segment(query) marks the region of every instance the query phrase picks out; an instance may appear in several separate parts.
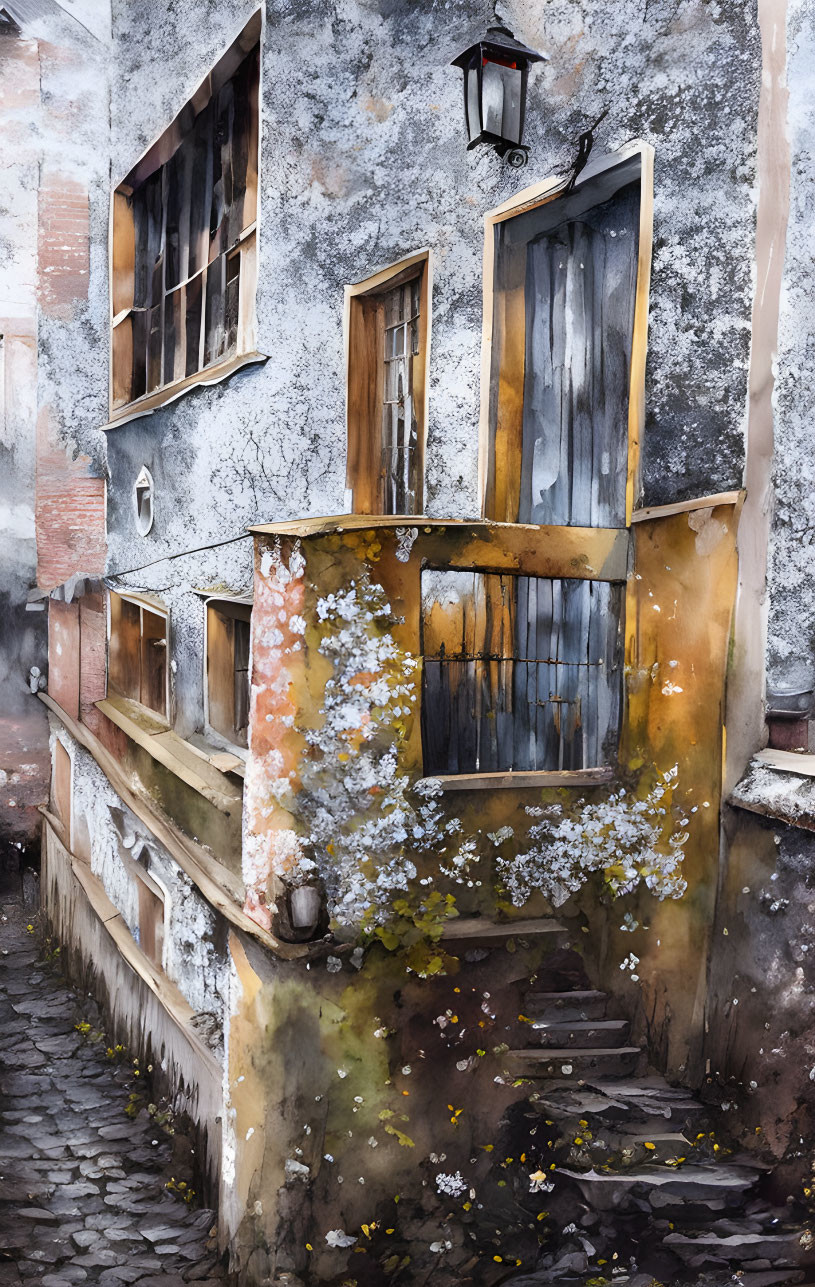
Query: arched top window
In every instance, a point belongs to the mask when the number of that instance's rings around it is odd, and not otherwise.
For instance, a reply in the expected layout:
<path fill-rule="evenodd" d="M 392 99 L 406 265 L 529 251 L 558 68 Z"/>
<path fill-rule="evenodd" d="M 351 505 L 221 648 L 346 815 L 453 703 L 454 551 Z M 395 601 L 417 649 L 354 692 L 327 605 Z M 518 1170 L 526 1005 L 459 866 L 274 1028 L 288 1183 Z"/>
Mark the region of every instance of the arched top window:
<path fill-rule="evenodd" d="M 154 519 L 154 485 L 152 477 L 146 467 L 142 467 L 134 485 L 133 495 L 137 529 L 140 535 L 146 536 L 152 528 Z"/>

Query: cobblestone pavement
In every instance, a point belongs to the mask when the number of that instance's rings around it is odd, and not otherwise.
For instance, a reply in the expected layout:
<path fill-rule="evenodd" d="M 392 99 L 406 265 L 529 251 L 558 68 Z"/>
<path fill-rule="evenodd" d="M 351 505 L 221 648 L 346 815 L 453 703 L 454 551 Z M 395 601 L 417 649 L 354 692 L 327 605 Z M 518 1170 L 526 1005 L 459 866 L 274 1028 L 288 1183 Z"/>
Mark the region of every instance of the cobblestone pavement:
<path fill-rule="evenodd" d="M 172 1142 L 144 1110 L 134 1118 L 127 1116 L 129 1070 L 111 1063 L 102 1044 L 86 1041 L 74 1026 L 82 1017 L 77 998 L 51 964 L 43 962 L 40 942 L 27 931 L 27 917 L 20 902 L 4 900 L 0 924 L 0 1287 L 39 1282 L 45 1287 L 86 1283 L 112 1287 L 134 1283 L 159 1287 L 222 1287 L 227 1279 L 209 1239 L 214 1212 L 188 1207 L 165 1188 L 171 1166 Z"/>

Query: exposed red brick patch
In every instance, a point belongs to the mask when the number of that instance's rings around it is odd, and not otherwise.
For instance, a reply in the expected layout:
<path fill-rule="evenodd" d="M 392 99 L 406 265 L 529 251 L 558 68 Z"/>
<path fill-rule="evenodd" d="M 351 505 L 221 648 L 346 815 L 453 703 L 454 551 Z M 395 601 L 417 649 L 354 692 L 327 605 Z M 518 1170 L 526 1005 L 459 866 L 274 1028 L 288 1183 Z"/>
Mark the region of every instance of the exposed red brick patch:
<path fill-rule="evenodd" d="M 809 730 L 809 724 L 807 719 L 779 719 L 768 716 L 767 721 L 770 748 L 794 751 L 808 748 Z"/>
<path fill-rule="evenodd" d="M 89 274 L 89 206 L 87 190 L 79 182 L 60 175 L 44 176 L 39 192 L 39 234 L 38 279 L 40 305 L 45 315 L 58 320 L 72 320 L 76 301 L 87 298 Z"/>
<path fill-rule="evenodd" d="M 55 441 L 48 406 L 40 411 L 37 424 L 36 521 L 38 563 L 37 582 L 43 589 L 51 589 L 76 572 L 102 574 L 105 562 L 105 480 L 88 476 L 89 459 L 83 455 L 72 460 L 65 448 Z"/>

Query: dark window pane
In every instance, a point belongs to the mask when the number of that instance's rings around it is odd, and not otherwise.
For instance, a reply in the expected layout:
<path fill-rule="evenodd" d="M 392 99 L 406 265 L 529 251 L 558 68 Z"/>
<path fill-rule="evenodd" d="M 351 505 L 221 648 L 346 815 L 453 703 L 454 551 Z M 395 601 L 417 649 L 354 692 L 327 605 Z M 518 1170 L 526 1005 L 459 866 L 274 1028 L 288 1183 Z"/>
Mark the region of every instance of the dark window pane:
<path fill-rule="evenodd" d="M 166 717 L 166 680 L 167 652 L 166 623 L 163 617 L 146 609 L 142 609 L 141 666 L 141 703 Z"/>
<path fill-rule="evenodd" d="M 182 144 L 166 164 L 166 226 L 165 230 L 166 256 L 166 289 L 170 290 L 188 276 L 188 232 L 190 220 L 191 179 L 192 175 L 192 149 Z"/>
<path fill-rule="evenodd" d="M 135 400 L 146 392 L 147 364 L 147 351 L 149 316 L 145 310 L 132 313 L 133 361 L 133 370 L 131 392 L 131 399 Z"/>
<path fill-rule="evenodd" d="M 237 619 L 234 623 L 234 729 L 236 738 L 242 745 L 246 743 L 249 719 L 250 681 L 249 655 L 250 645 L 250 621 Z"/>
<path fill-rule="evenodd" d="M 140 679 L 140 646 L 141 630 L 139 606 L 115 594 L 110 594 L 110 605 L 109 682 L 112 688 L 123 697 L 139 701 L 141 688 Z"/>
<path fill-rule="evenodd" d="M 182 319 L 182 305 L 184 290 L 182 286 L 166 296 L 164 316 L 164 364 L 163 383 L 171 383 L 174 379 L 182 378 L 185 373 L 180 352 L 184 334 Z"/>
<path fill-rule="evenodd" d="M 204 365 L 208 365 L 220 358 L 225 352 L 227 347 L 225 281 L 226 257 L 221 256 L 209 264 L 207 272 L 207 286 Z"/>
<path fill-rule="evenodd" d="M 162 172 L 158 170 L 145 181 L 133 196 L 134 229 L 135 233 L 134 307 L 148 307 L 161 297 L 161 263 L 163 248 Z"/>
<path fill-rule="evenodd" d="M 237 349 L 240 299 L 240 279 L 241 259 L 239 253 L 234 253 L 227 259 L 226 278 L 226 288 L 224 312 L 224 322 L 226 333 L 226 350 L 231 353 Z"/>
<path fill-rule="evenodd" d="M 186 317 L 185 321 L 186 339 L 186 354 L 185 375 L 191 375 L 200 369 L 200 349 L 202 298 L 202 279 L 200 275 L 187 283 L 185 292 L 186 300 Z"/>
<path fill-rule="evenodd" d="M 160 303 L 149 311 L 149 316 L 147 370 L 146 391 L 150 392 L 159 387 L 162 381 L 162 367 L 161 363 L 163 335 L 162 307 Z"/>

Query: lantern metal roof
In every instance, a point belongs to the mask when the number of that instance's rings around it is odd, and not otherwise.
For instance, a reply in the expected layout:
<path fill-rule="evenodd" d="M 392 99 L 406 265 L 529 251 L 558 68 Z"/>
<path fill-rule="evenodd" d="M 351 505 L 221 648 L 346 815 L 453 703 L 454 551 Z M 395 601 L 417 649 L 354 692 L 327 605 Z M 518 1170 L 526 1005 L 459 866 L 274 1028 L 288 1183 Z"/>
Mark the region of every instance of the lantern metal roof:
<path fill-rule="evenodd" d="M 529 63 L 549 60 L 549 55 L 531 49 L 516 39 L 508 28 L 499 24 L 489 26 L 485 36 L 471 45 L 453 60 L 451 65 L 459 66 L 465 69 L 470 63 L 473 56 L 478 52 L 506 57 L 512 55 Z"/>

